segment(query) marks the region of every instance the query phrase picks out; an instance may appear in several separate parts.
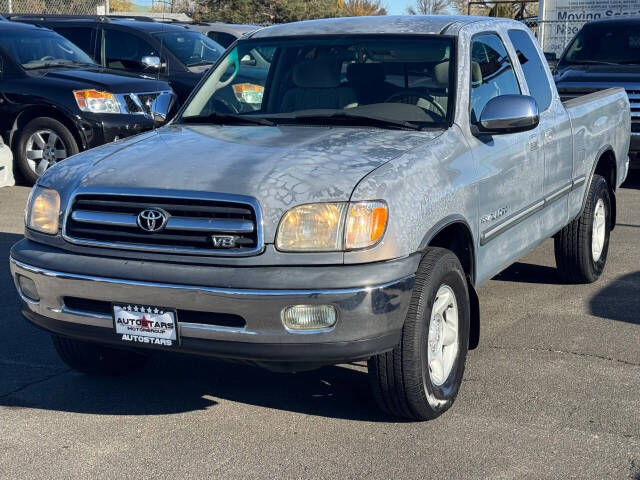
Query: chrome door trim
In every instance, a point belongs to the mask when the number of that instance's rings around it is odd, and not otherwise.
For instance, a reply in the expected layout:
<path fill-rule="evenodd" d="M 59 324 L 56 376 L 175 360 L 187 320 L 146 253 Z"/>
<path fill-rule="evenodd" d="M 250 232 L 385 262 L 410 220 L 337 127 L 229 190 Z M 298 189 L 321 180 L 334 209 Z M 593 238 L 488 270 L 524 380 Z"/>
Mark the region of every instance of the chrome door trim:
<path fill-rule="evenodd" d="M 585 175 L 581 175 L 541 199 L 517 212 L 508 217 L 499 224 L 489 228 L 481 233 L 480 241 L 480 245 L 483 246 L 491 240 L 507 230 L 515 226 L 534 214 L 542 210 L 559 199 L 567 195 L 572 191 L 578 188 L 584 184 L 586 179 Z"/>

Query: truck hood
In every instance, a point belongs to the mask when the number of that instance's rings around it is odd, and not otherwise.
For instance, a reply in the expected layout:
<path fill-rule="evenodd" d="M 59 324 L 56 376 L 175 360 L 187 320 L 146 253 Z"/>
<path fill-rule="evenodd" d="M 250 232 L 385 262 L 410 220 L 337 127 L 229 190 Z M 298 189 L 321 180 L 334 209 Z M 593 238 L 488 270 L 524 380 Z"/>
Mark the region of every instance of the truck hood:
<path fill-rule="evenodd" d="M 562 70 L 555 77 L 556 84 L 559 88 L 566 87 L 590 86 L 600 88 L 606 88 L 620 86 L 631 90 L 635 84 L 635 88 L 640 89 L 640 66 L 636 65 L 587 65 L 581 66 L 575 65 Z"/>
<path fill-rule="evenodd" d="M 39 183 L 55 185 L 66 184 L 68 190 L 92 190 L 153 189 L 161 195 L 163 190 L 185 190 L 247 195 L 257 198 L 263 212 L 265 241 L 271 244 L 281 215 L 292 206 L 311 202 L 348 201 L 357 183 L 371 171 L 419 145 L 437 138 L 443 131 L 424 131 L 386 130 L 370 128 L 340 128 L 297 126 L 249 126 L 171 125 L 147 134 L 81 154 L 57 165 L 46 173 Z"/>
<path fill-rule="evenodd" d="M 132 75 L 124 75 L 108 70 L 99 68 L 81 69 L 70 68 L 72 69 L 64 69 L 42 70 L 42 77 L 58 80 L 58 82 L 68 82 L 70 87 L 74 89 L 94 89 L 116 93 L 133 93 L 152 92 L 166 90 L 170 88 L 167 83 L 153 79 L 143 78 Z"/>

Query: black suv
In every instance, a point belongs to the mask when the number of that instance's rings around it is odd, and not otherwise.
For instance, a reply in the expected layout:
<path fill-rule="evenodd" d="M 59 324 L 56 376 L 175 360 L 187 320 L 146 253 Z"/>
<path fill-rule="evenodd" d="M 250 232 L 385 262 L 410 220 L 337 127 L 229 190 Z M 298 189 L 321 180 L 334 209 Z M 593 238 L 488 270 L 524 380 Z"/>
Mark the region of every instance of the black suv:
<path fill-rule="evenodd" d="M 185 100 L 206 71 L 214 64 L 226 49 L 199 32 L 188 29 L 184 26 L 157 22 L 146 18 L 46 15 L 6 15 L 9 20 L 41 25 L 51 29 L 64 36 L 77 45 L 104 67 L 165 80 L 170 84 L 181 102 Z"/>
<path fill-rule="evenodd" d="M 33 183 L 51 165 L 80 151 L 153 128 L 152 107 L 156 100 L 163 97 L 159 104 L 169 105 L 173 96 L 170 86 L 165 81 L 151 80 L 107 70 L 98 65 L 78 47 L 65 38 L 46 28 L 0 20 L 0 129 L 4 142 L 12 148 L 16 164 L 28 183 Z"/>

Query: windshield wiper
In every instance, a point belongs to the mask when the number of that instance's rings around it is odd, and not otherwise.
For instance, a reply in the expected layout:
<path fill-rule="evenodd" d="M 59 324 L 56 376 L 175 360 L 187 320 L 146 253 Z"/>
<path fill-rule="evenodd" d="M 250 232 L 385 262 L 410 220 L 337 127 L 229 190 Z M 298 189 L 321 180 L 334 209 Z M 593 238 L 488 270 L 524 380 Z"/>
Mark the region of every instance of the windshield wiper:
<path fill-rule="evenodd" d="M 187 64 L 187 67 L 192 67 L 208 65 L 212 65 L 216 62 L 214 61 L 206 60 L 202 60 L 194 63 Z"/>
<path fill-rule="evenodd" d="M 621 64 L 618 62 L 605 61 L 593 60 L 579 60 L 577 61 L 572 61 L 571 64 L 578 65 L 584 64 L 587 65 L 591 64 L 594 65 L 612 65 L 617 66 Z"/>
<path fill-rule="evenodd" d="M 420 125 L 407 121 L 391 119 L 382 117 L 376 117 L 343 111 L 340 111 L 328 114 L 307 114 L 297 115 L 293 117 L 296 120 L 309 121 L 313 122 L 318 121 L 334 123 L 345 123 L 345 121 L 352 124 L 355 123 L 361 125 L 378 126 L 383 127 L 385 126 L 405 129 L 418 130 L 423 130 Z"/>
<path fill-rule="evenodd" d="M 214 112 L 210 114 L 187 117 L 182 118 L 182 123 L 200 123 L 205 124 L 209 123 L 220 124 L 254 124 L 268 126 L 274 126 L 275 123 L 264 118 L 245 115 L 230 114 Z"/>

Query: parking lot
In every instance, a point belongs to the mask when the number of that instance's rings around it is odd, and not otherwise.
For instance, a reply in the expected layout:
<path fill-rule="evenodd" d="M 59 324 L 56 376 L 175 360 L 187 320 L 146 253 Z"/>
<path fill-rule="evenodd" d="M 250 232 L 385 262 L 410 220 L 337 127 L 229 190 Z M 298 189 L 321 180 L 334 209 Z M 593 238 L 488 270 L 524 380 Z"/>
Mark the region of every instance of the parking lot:
<path fill-rule="evenodd" d="M 481 287 L 482 329 L 480 347 L 469 355 L 461 392 L 454 407 L 440 419 L 424 423 L 399 422 L 381 415 L 371 399 L 363 365 L 343 365 L 295 375 L 271 373 L 250 367 L 176 355 L 156 357 L 139 375 L 121 378 L 93 378 L 72 372 L 59 361 L 46 334 L 23 321 L 6 262 L 11 245 L 21 238 L 23 208 L 29 191 L 24 186 L 0 189 L 0 256 L 5 262 L 0 274 L 2 342 L 0 346 L 0 478 L 328 478 L 640 478 L 640 178 L 636 175 L 618 193 L 618 225 L 612 235 L 608 264 L 602 279 L 593 285 L 561 285 L 555 273 L 552 240 Z"/>

